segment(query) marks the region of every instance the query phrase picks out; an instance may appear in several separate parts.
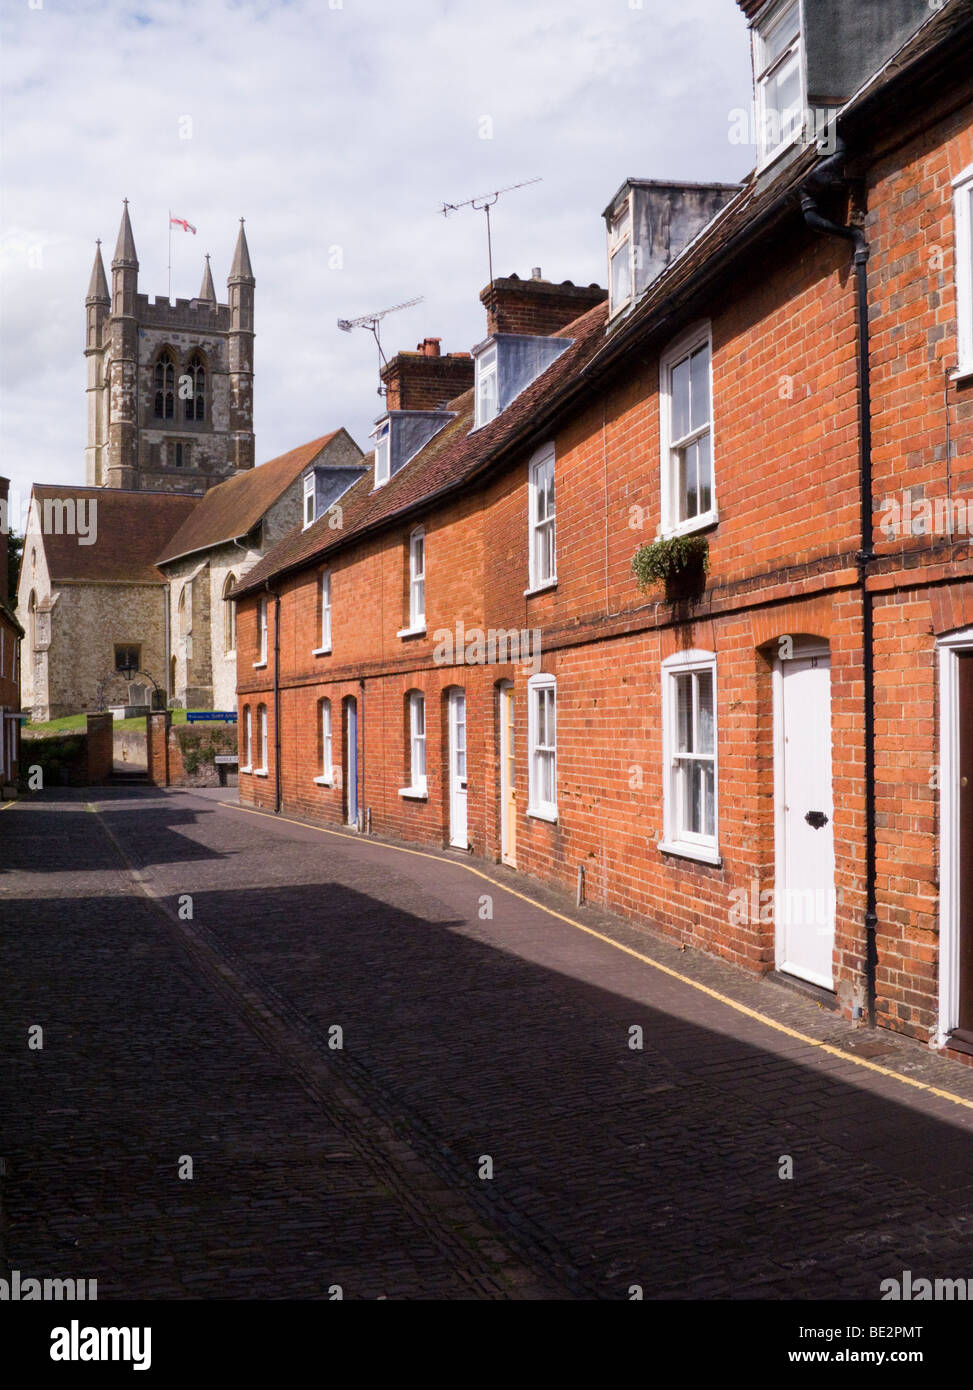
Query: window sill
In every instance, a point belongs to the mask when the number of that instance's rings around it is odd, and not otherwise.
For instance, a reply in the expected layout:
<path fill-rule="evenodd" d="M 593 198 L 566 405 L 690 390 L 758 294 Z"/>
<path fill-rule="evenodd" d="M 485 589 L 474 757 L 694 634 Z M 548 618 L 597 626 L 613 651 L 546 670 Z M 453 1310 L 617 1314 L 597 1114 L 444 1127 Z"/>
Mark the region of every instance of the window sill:
<path fill-rule="evenodd" d="M 316 776 L 313 780 L 314 784 L 320 786 L 333 787 L 333 779 L 322 775 L 323 776 Z"/>
<path fill-rule="evenodd" d="M 721 868 L 723 864 L 722 856 L 717 851 L 701 846 L 693 845 L 686 843 L 672 843 L 664 841 L 659 841 L 657 847 L 660 852 L 682 858 L 692 860 Z"/>
<path fill-rule="evenodd" d="M 555 590 L 558 583 L 556 576 L 554 578 L 536 586 L 530 587 L 524 590 L 524 597 L 528 597 Z"/>
<path fill-rule="evenodd" d="M 312 650 L 312 655 L 317 656 L 332 653 L 332 647 L 330 646 L 323 646 Z"/>
<path fill-rule="evenodd" d="M 402 639 L 426 635 L 426 627 L 423 623 L 423 627 L 408 627 L 397 631 L 396 636 Z"/>
<path fill-rule="evenodd" d="M 265 669 L 267 665 L 267 660 L 262 660 L 253 663 L 253 669 Z"/>
<path fill-rule="evenodd" d="M 551 823 L 556 824 L 558 820 L 557 807 L 550 809 L 529 806 L 526 813 L 528 817 L 545 821 Z"/>
<path fill-rule="evenodd" d="M 252 771 L 254 776 L 266 778 L 268 777 L 268 770 L 265 768 L 261 769 L 253 769 Z"/>
<path fill-rule="evenodd" d="M 426 789 L 411 787 L 406 787 L 398 789 L 398 794 L 401 798 L 420 801 L 428 801 L 428 793 Z"/>
<path fill-rule="evenodd" d="M 973 363 L 961 364 L 950 376 L 950 381 L 960 384 L 973 381 Z"/>
<path fill-rule="evenodd" d="M 252 766 L 249 765 L 238 768 L 238 772 L 241 774 L 252 774 L 253 770 Z"/>
<path fill-rule="evenodd" d="M 659 526 L 656 536 L 656 540 L 665 540 L 705 530 L 718 524 L 719 518 L 718 512 L 715 508 L 706 513 L 673 526 Z"/>

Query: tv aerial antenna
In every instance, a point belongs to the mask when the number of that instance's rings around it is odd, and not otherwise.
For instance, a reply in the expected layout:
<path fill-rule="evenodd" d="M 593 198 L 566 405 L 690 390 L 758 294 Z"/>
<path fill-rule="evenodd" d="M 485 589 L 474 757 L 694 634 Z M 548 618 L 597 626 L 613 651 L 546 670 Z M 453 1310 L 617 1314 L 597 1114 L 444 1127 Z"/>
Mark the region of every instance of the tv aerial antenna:
<path fill-rule="evenodd" d="M 422 303 L 425 296 L 419 296 L 382 310 L 366 314 L 350 320 L 339 318 L 336 324 L 341 331 L 349 333 L 356 327 L 364 327 L 373 334 L 379 352 L 379 372 L 380 380 L 377 392 L 380 396 L 384 389 L 381 383 L 381 373 L 382 365 L 389 366 L 381 345 L 380 336 L 380 324 L 385 317 L 391 314 Z"/>
<path fill-rule="evenodd" d="M 490 210 L 496 203 L 502 194 L 534 184 L 542 180 L 540 175 L 528 180 L 480 195 L 455 204 L 444 202 L 440 211 L 444 218 L 466 206 L 485 212 L 487 235 L 490 285 L 493 283 L 492 238 L 491 231 Z"/>

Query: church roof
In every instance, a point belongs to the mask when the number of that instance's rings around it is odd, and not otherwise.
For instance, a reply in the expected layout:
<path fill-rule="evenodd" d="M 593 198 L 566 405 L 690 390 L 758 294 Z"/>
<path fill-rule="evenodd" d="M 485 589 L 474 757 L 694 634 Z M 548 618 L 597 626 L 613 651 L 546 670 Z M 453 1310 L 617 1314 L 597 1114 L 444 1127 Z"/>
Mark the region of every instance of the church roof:
<path fill-rule="evenodd" d="M 41 538 L 52 584 L 70 581 L 94 581 L 139 584 L 162 584 L 166 580 L 154 561 L 169 537 L 177 530 L 203 499 L 193 495 L 56 485 L 34 485 L 33 498 L 43 510 L 45 503 L 73 504 L 55 510 L 50 524 L 41 524 Z M 81 526 L 68 523 L 79 501 L 87 503 L 84 529 L 95 538 L 91 544 L 82 544 Z M 62 534 L 56 533 L 57 516 L 61 516 Z"/>
<path fill-rule="evenodd" d="M 169 537 L 157 555 L 157 564 L 163 565 L 182 557 L 244 536 L 253 529 L 269 509 L 295 480 L 342 431 L 338 430 L 311 441 L 257 467 L 237 474 L 210 489 L 176 532 Z"/>

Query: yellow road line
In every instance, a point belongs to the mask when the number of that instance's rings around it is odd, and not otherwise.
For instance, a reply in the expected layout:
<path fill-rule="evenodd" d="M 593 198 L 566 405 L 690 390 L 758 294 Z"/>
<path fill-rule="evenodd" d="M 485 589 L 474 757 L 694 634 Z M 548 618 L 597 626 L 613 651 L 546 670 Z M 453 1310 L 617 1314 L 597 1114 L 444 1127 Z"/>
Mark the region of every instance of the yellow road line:
<path fill-rule="evenodd" d="M 379 848 L 448 864 L 472 874 L 554 918 L 626 954 L 757 1022 L 771 1029 L 852 1064 L 973 1111 L 973 1101 L 855 1055 L 794 1029 L 691 978 L 634 949 L 531 898 L 525 894 L 496 880 L 472 866 L 445 856 L 375 841 L 363 840 L 349 832 L 330 829 L 229 802 L 221 802 L 227 808 L 349 840 L 372 845 Z"/>
<path fill-rule="evenodd" d="M 17 804 L 17 800 L 10 800 L 12 801 L 7 801 L 0 804 L 0 811 L 10 809 Z"/>

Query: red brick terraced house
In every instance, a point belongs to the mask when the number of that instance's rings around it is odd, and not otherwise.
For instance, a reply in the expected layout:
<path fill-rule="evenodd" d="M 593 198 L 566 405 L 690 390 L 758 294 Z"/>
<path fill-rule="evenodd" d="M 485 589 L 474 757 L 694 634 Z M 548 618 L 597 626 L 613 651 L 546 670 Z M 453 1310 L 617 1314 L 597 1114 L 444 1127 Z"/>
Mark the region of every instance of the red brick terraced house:
<path fill-rule="evenodd" d="M 973 1048 L 973 0 L 784 0 L 746 4 L 754 55 L 756 169 L 740 188 L 627 179 L 606 209 L 610 291 L 507 277 L 483 290 L 487 336 L 447 371 L 427 348 L 394 359 L 368 476 L 269 552 L 237 590 L 242 801 L 361 831 L 473 853 L 569 888 L 582 872 L 586 899 L 654 924 L 681 941 L 806 990 L 849 1017 L 871 1020 L 969 1061 Z"/>
<path fill-rule="evenodd" d="M 25 634 L 10 605 L 8 569 L 9 529 L 8 507 L 9 480 L 0 477 L 0 798 L 15 794 L 19 769 L 20 751 L 20 644 Z"/>

